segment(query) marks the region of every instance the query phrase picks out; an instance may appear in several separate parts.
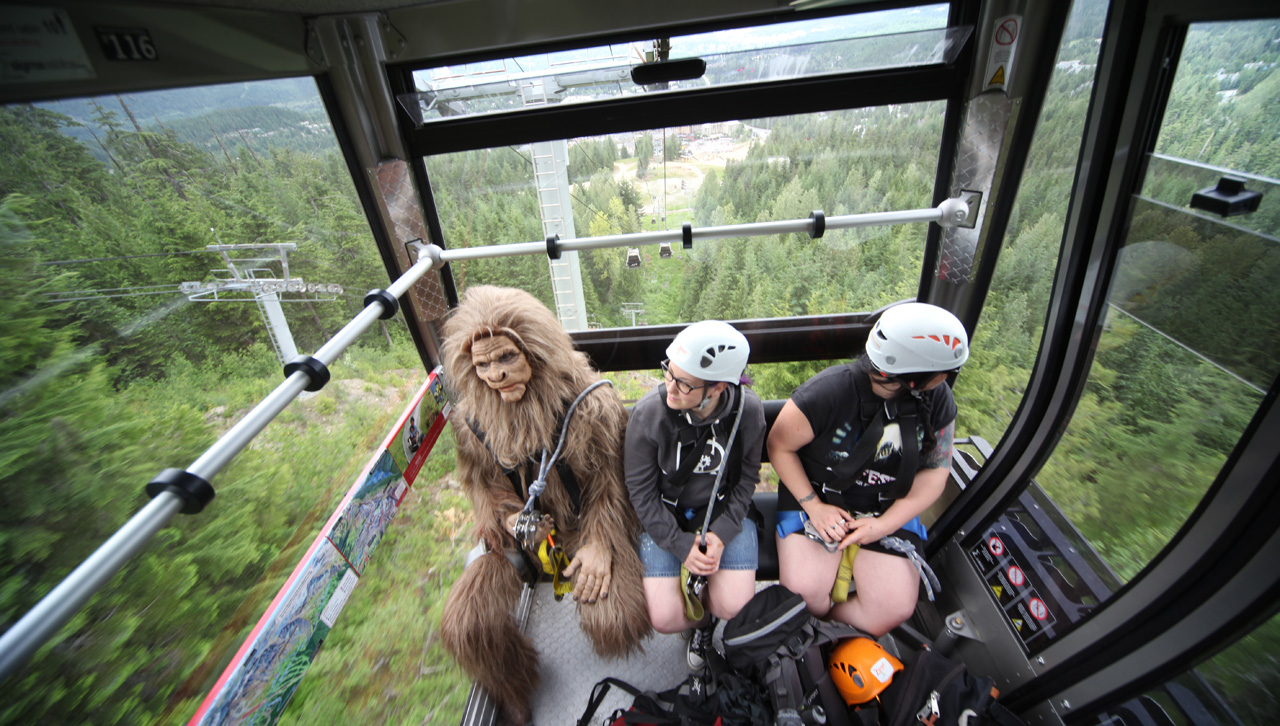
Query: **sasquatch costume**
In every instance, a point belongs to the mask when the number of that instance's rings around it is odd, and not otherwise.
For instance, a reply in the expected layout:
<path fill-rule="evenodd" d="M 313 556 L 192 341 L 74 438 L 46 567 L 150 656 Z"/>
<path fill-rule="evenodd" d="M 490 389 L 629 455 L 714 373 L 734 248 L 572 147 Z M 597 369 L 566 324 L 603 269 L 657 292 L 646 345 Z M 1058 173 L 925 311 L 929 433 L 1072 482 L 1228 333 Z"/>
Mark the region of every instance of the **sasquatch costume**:
<path fill-rule="evenodd" d="M 443 644 L 466 671 L 490 694 L 511 721 L 527 721 L 532 695 L 538 684 L 538 655 L 530 639 L 521 632 L 511 614 L 521 589 L 520 577 L 503 552 L 518 546 L 507 521 L 522 509 L 544 450 L 554 454 L 566 412 L 577 396 L 600 378 L 548 309 L 532 295 L 516 289 L 482 286 L 471 288 L 444 327 L 443 355 L 449 383 L 458 400 L 452 418 L 457 441 L 457 475 L 472 501 L 477 533 L 488 551 L 464 570 L 446 600 L 441 629 Z M 602 385 L 580 400 L 570 421 L 559 460 L 567 464 L 581 494 L 577 511 L 556 467 L 549 469 L 539 508 L 553 519 L 558 541 L 572 562 L 582 547 L 593 545 L 609 555 L 611 582 L 606 595 L 593 602 L 577 601 L 581 627 L 602 657 L 621 657 L 638 648 L 650 631 L 637 546 L 639 525 L 623 482 L 622 452 L 626 412 L 612 389 Z M 473 364 L 473 344 L 478 352 L 505 336 L 527 359 L 530 377 L 519 400 L 505 400 Z M 518 471 L 520 495 L 507 472 Z"/>

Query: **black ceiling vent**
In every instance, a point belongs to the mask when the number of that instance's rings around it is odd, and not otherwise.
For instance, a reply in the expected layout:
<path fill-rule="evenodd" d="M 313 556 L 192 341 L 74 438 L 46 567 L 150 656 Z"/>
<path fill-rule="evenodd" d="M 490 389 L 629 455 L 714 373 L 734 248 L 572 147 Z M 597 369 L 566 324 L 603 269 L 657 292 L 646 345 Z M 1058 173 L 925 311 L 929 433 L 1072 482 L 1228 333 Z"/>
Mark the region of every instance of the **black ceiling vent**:
<path fill-rule="evenodd" d="M 1244 190 L 1245 179 L 1237 176 L 1225 175 L 1219 179 L 1216 187 L 1206 188 L 1194 193 L 1190 205 L 1193 208 L 1215 213 L 1223 217 L 1249 213 L 1257 210 L 1262 196 L 1261 192 Z"/>
<path fill-rule="evenodd" d="M 638 85 L 648 85 L 700 78 L 706 72 L 706 62 L 699 58 L 684 59 L 652 62 L 639 65 L 632 68 L 631 75 L 633 82 Z"/>

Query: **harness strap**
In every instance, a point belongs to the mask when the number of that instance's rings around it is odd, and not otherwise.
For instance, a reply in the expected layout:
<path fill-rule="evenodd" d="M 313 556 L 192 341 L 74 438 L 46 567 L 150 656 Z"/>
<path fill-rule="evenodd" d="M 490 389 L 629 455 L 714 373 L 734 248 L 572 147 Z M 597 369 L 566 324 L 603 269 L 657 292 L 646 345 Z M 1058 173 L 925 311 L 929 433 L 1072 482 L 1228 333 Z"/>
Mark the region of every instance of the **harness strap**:
<path fill-rule="evenodd" d="M 851 502 L 846 501 L 846 496 L 867 464 L 875 456 L 886 426 L 892 421 L 897 421 L 902 441 L 901 462 L 895 482 L 883 490 L 888 499 L 901 498 L 909 492 L 920 457 L 918 437 L 919 417 L 919 394 L 913 390 L 909 397 L 884 400 L 875 394 L 868 376 L 861 359 L 847 365 L 849 374 L 858 392 L 861 417 L 864 429 L 849 456 L 839 467 L 847 474 L 830 482 L 810 482 L 821 491 L 819 495 L 824 502 L 852 511 Z M 891 411 L 891 404 L 897 410 Z"/>
<path fill-rule="evenodd" d="M 660 485 L 660 499 L 672 514 L 684 532 L 700 532 L 702 522 L 715 521 L 728 506 L 727 493 L 741 477 L 742 445 L 734 434 L 722 465 L 726 479 L 732 483 L 727 487 L 718 487 L 714 494 L 714 503 L 694 508 L 687 512 L 681 512 L 678 506 L 680 496 L 713 433 L 713 425 L 698 427 L 687 425 L 680 427 L 677 442 L 680 451 L 684 451 L 687 445 L 692 455 L 681 461 L 679 468 Z M 734 407 L 725 416 L 736 415 L 740 416 L 745 405 L 745 393 L 740 385 L 735 393 Z M 667 408 L 679 426 L 683 414 Z M 708 505 L 712 507 L 710 519 L 706 518 Z M 693 437 L 686 437 L 685 433 L 693 433 Z M 665 407 L 665 394 L 663 400 Z"/>
<path fill-rule="evenodd" d="M 911 542 L 895 536 L 885 536 L 879 542 L 880 546 L 905 554 L 907 558 L 915 567 L 924 585 L 928 598 L 931 602 L 935 600 L 935 591 L 941 591 L 940 583 L 936 575 Z"/>
<path fill-rule="evenodd" d="M 526 482 L 532 483 L 538 475 L 538 463 L 531 458 L 525 461 L 522 473 L 519 465 L 512 468 L 505 467 L 486 441 L 486 433 L 473 419 L 467 418 L 466 424 L 491 455 L 511 484 L 514 492 L 519 499 L 525 500 L 528 494 Z M 581 506 L 581 489 L 572 468 L 567 460 L 560 459 L 555 462 L 555 468 L 566 491 L 570 498 L 574 513 L 579 514 Z M 561 427 L 563 420 L 563 414 L 557 422 L 557 429 Z"/>

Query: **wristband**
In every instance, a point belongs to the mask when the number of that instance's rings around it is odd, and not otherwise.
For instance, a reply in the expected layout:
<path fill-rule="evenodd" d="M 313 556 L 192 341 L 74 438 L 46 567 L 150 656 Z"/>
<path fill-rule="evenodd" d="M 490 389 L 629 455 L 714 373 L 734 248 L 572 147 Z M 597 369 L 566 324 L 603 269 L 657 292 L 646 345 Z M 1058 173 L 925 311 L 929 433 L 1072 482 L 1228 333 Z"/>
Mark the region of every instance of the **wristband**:
<path fill-rule="evenodd" d="M 807 496 L 797 500 L 797 503 L 802 504 L 816 498 L 816 492 L 812 492 Z"/>

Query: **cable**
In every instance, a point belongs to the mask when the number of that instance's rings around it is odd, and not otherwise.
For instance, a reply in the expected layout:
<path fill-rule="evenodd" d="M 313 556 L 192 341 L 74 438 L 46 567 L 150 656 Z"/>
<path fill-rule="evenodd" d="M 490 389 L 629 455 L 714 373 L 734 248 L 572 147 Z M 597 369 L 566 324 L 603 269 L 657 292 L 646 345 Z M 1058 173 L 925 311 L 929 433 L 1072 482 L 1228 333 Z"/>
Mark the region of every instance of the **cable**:
<path fill-rule="evenodd" d="M 191 250 L 189 251 L 182 251 L 159 253 L 153 253 L 110 257 L 90 258 L 70 260 L 41 262 L 36 265 L 52 265 L 77 264 L 91 262 L 107 261 L 164 256 L 185 255 L 202 253 L 217 252 L 214 250 Z"/>

